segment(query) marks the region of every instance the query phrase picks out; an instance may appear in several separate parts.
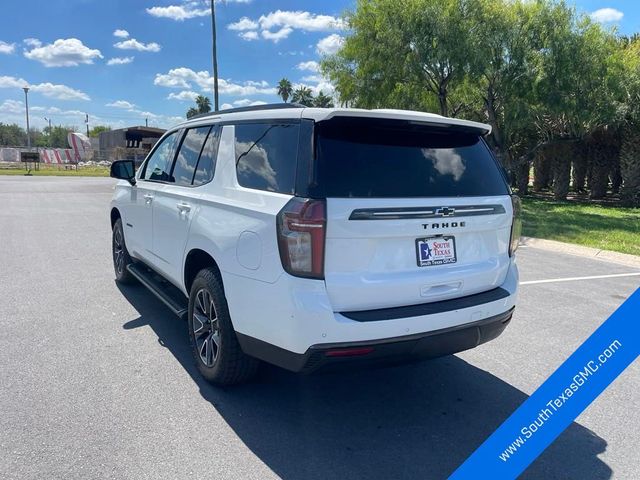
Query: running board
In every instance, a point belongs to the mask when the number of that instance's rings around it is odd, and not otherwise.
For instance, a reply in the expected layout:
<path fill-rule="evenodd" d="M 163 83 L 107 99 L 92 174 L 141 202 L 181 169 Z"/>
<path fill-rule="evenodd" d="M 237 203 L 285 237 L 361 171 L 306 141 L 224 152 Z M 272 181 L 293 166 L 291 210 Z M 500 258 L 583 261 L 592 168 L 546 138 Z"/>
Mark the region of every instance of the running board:
<path fill-rule="evenodd" d="M 188 301 L 182 292 L 177 288 L 163 279 L 160 275 L 140 264 L 132 263 L 125 268 L 143 285 L 148 289 L 170 309 L 174 314 L 183 319 L 187 318 L 188 308 Z"/>

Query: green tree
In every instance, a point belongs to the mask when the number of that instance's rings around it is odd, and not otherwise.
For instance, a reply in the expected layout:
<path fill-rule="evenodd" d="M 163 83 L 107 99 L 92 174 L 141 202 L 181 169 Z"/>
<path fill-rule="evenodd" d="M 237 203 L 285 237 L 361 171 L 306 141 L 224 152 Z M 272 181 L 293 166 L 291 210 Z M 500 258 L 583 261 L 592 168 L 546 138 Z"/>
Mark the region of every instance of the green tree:
<path fill-rule="evenodd" d="M 110 131 L 112 127 L 107 126 L 100 125 L 93 127 L 89 132 L 89 136 L 92 137 L 99 137 L 100 132 Z"/>
<path fill-rule="evenodd" d="M 303 86 L 301 86 L 293 91 L 292 98 L 293 103 L 298 103 L 310 107 L 314 106 L 314 99 L 313 94 L 310 88 Z"/>
<path fill-rule="evenodd" d="M 48 141 L 48 146 L 54 148 L 69 148 L 68 138 L 68 134 L 77 130 L 72 127 L 66 126 L 53 126 L 51 130 L 50 135 L 47 135 L 48 139 L 43 137 L 43 140 Z"/>
<path fill-rule="evenodd" d="M 326 95 L 325 95 L 321 90 L 315 98 L 314 103 L 315 108 L 316 107 L 325 108 L 330 108 L 334 107 L 334 104 L 332 98 Z"/>
<path fill-rule="evenodd" d="M 27 141 L 26 130 L 16 124 L 5 124 L 0 121 L 0 146 L 21 146 L 26 145 Z"/>
<path fill-rule="evenodd" d="M 623 94 L 623 103 L 621 110 L 623 126 L 622 131 L 622 141 L 620 155 L 620 171 L 622 178 L 621 199 L 626 206 L 640 207 L 640 39 L 637 35 L 623 43 L 623 59 L 625 67 L 625 80 Z"/>
<path fill-rule="evenodd" d="M 202 95 L 198 95 L 195 100 L 197 106 L 189 108 L 186 114 L 186 118 L 191 118 L 196 115 L 203 114 L 211 112 L 211 102 L 209 98 Z"/>
<path fill-rule="evenodd" d="M 463 81 L 468 69 L 469 53 L 473 47 L 469 42 L 469 10 L 462 0 L 358 0 L 355 11 L 346 18 L 353 34 L 347 37 L 341 50 L 321 62 L 322 71 L 337 87 L 341 101 L 369 108 L 384 106 L 419 109 L 433 108 L 435 99 L 438 112 L 447 116 L 450 112 L 450 95 Z"/>
<path fill-rule="evenodd" d="M 293 92 L 293 87 L 290 81 L 286 78 L 283 78 L 278 82 L 277 93 L 283 100 L 286 103 L 291 96 Z"/>

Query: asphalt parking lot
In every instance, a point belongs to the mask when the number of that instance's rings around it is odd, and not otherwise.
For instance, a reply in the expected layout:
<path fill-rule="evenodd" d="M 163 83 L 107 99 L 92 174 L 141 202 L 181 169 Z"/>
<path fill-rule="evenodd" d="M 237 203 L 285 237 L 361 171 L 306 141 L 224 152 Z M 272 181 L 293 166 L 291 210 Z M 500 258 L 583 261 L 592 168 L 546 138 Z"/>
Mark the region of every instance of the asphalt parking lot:
<path fill-rule="evenodd" d="M 511 325 L 499 339 L 469 352 L 416 365 L 361 372 L 301 377 L 267 366 L 253 384 L 227 389 L 214 388 L 200 379 L 189 355 L 186 326 L 141 287 L 118 288 L 113 279 L 108 212 L 113 180 L 97 178 L 0 177 L 0 477 L 9 479 L 46 478 L 164 478 L 269 479 L 389 478 L 444 479 L 596 329 L 640 284 L 640 276 L 627 276 L 522 285 L 518 307 Z M 640 366 L 637 360 L 559 437 L 525 473 L 524 478 L 634 479 L 639 477 Z M 532 248 L 522 248 L 518 253 L 522 282 L 640 272 L 627 266 Z"/>

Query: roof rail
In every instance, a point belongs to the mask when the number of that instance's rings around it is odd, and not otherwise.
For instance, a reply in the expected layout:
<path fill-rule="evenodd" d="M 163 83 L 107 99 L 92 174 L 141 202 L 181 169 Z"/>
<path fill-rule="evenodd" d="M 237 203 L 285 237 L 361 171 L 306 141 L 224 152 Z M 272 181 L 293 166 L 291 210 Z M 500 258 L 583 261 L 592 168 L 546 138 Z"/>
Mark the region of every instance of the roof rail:
<path fill-rule="evenodd" d="M 220 110 L 216 112 L 209 112 L 196 115 L 189 118 L 187 120 L 192 120 L 217 115 L 252 111 L 273 110 L 291 108 L 307 108 L 304 105 L 296 103 L 275 103 L 271 104 L 265 104 Z"/>

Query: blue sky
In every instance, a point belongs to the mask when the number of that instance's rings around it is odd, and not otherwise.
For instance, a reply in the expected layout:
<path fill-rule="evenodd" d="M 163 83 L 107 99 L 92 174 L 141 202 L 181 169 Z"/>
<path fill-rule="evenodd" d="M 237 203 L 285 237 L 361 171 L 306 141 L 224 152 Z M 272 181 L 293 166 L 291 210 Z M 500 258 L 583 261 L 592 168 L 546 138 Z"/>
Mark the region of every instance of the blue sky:
<path fill-rule="evenodd" d="M 210 20 L 207 0 L 57 0 L 41 1 L 4 2 L 1 8 L 0 49 L 0 122 L 24 124 L 24 94 L 20 87 L 27 82 L 31 87 L 29 98 L 31 124 L 37 127 L 45 126 L 45 116 L 55 124 L 75 126 L 84 131 L 85 112 L 89 115 L 89 125 L 108 124 L 114 127 L 143 124 L 147 118 L 150 126 L 166 127 L 181 120 L 196 94 L 203 93 L 212 97 Z M 306 84 L 316 92 L 331 93 L 331 85 L 317 74 L 317 62 L 323 54 L 334 52 L 345 33 L 340 15 L 354 5 L 354 0 L 223 0 L 216 4 L 221 105 L 241 106 L 253 103 L 278 101 L 274 86 L 280 78 L 287 77 L 295 84 Z M 576 7 L 626 34 L 640 31 L 640 1 L 579 0 Z"/>

